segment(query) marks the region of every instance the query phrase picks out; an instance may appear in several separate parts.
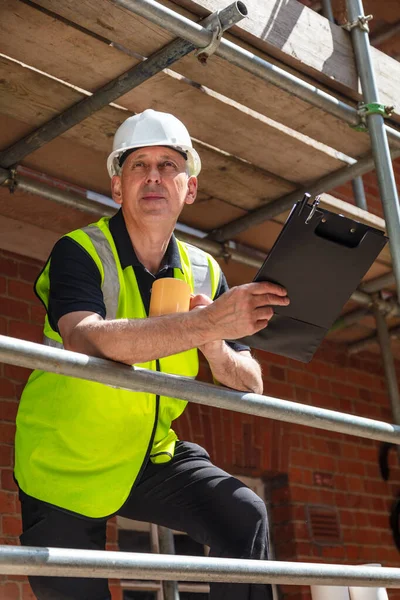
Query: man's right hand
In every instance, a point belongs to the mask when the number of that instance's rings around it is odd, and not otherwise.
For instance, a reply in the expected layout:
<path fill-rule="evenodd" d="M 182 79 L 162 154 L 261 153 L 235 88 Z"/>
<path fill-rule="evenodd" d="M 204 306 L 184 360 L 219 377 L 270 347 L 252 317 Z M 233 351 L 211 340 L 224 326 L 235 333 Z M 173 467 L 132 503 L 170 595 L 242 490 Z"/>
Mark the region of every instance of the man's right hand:
<path fill-rule="evenodd" d="M 285 288 L 269 282 L 255 282 L 232 288 L 209 305 L 204 307 L 201 311 L 202 318 L 207 320 L 210 326 L 220 339 L 235 339 L 254 334 L 267 326 L 273 315 L 273 306 L 287 306 L 290 302 Z"/>

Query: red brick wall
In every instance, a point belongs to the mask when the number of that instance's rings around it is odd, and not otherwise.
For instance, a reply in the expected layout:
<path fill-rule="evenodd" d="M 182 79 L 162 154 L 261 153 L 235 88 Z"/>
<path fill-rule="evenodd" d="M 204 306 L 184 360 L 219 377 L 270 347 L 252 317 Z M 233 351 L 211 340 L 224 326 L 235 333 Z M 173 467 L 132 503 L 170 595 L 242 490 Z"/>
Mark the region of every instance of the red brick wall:
<path fill-rule="evenodd" d="M 381 481 L 377 461 L 378 442 L 296 425 L 191 404 L 177 424 L 179 434 L 206 446 L 216 463 L 233 473 L 264 478 L 270 491 L 274 543 L 278 560 L 290 560 L 356 563 L 381 562 L 387 566 L 398 565 L 399 555 L 393 544 L 388 524 L 388 514 L 392 501 L 400 489 L 400 472 L 394 453 L 391 457 L 391 477 L 388 483 Z M 388 421 L 392 420 L 379 356 L 365 353 L 361 356 L 350 358 L 338 347 L 325 343 L 311 364 L 306 366 L 291 360 L 264 353 L 256 353 L 263 367 L 266 395 Z M 0 251 L 0 333 L 34 341 L 40 341 L 44 312 L 32 290 L 32 284 L 41 267 L 36 261 Z M 0 507 L 1 519 L 0 544 L 17 544 L 20 527 L 17 496 L 12 476 L 14 422 L 19 395 L 29 372 L 25 369 L 0 364 Z M 306 517 L 307 504 L 322 504 L 338 508 L 343 544 L 335 546 L 321 546 L 311 542 Z M 0 597 L 5 600 L 18 600 L 32 598 L 26 578 L 0 577 Z M 285 586 L 282 591 L 291 596 L 308 595 L 308 589 Z M 109 523 L 109 549 L 117 549 L 115 523 Z M 120 593 L 116 584 L 113 588 L 113 599 L 120 600 Z M 209 374 L 204 363 L 201 367 L 202 378 L 207 380 Z M 322 472 L 326 485 L 318 485 Z"/>

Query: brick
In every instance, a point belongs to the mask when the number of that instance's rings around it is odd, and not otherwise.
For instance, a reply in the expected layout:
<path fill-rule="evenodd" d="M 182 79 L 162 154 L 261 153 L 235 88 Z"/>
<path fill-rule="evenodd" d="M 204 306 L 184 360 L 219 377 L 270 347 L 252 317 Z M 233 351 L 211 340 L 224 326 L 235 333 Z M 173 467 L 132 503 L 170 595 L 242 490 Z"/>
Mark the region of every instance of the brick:
<path fill-rule="evenodd" d="M 46 312 L 43 306 L 38 304 L 36 305 L 32 305 L 30 310 L 31 314 L 30 316 L 33 323 L 36 324 L 43 326 Z"/>
<path fill-rule="evenodd" d="M 0 273 L 8 277 L 17 277 L 18 275 L 18 263 L 14 260 L 5 258 L 4 256 L 0 256 Z"/>
<path fill-rule="evenodd" d="M 375 463 L 378 459 L 378 449 L 375 445 L 372 447 L 359 446 L 357 449 L 358 458 L 361 460 Z"/>
<path fill-rule="evenodd" d="M 302 386 L 308 389 L 312 388 L 313 389 L 317 387 L 317 380 L 315 376 L 309 373 L 302 371 L 289 371 L 288 376 L 288 381 L 292 383 L 296 384 L 296 386 Z"/>
<path fill-rule="evenodd" d="M 36 598 L 29 583 L 23 583 L 22 586 L 22 600 L 36 600 Z M 121 599 L 123 598 L 119 599 L 117 600 L 123 600 Z"/>
<path fill-rule="evenodd" d="M 8 319 L 7 321 L 4 317 L 0 316 L 0 335 L 8 335 Z"/>
<path fill-rule="evenodd" d="M 18 268 L 18 274 L 21 279 L 28 282 L 32 285 L 38 276 L 40 272 L 43 265 L 39 265 L 37 261 L 31 264 L 27 263 L 19 263 Z"/>
<path fill-rule="evenodd" d="M 285 381 L 286 379 L 286 374 L 285 369 L 275 365 L 271 365 L 269 368 L 269 372 L 271 377 L 280 381 Z"/>
<path fill-rule="evenodd" d="M 22 530 L 22 524 L 20 516 L 2 516 L 2 531 L 3 535 L 17 537 L 21 534 Z"/>
<path fill-rule="evenodd" d="M 324 377 L 329 378 L 333 376 L 333 366 L 320 360 L 313 360 L 308 366 L 309 371 L 316 374 L 320 377 Z"/>
<path fill-rule="evenodd" d="M 18 488 L 14 480 L 13 474 L 13 470 L 11 469 L 2 469 L 1 472 L 1 486 L 3 490 L 7 490 L 10 491 L 15 492 L 19 489 Z"/>
<path fill-rule="evenodd" d="M 0 422 L 0 443 L 10 443 L 10 444 L 14 443 L 15 433 L 15 425 L 11 423 L 4 423 Z"/>
<path fill-rule="evenodd" d="M 29 318 L 29 303 L 14 299 L 10 298 L 0 298 L 0 313 L 4 316 L 27 321 Z"/>
<path fill-rule="evenodd" d="M 13 382 L 12 382 L 8 379 L 4 378 L 0 378 L 0 398 L 14 398 L 15 396 L 15 386 Z"/>
<path fill-rule="evenodd" d="M 5 295 L 6 293 L 7 285 L 6 281 L 7 281 L 5 277 L 0 276 L 0 295 Z"/>
<path fill-rule="evenodd" d="M 318 382 L 318 390 L 330 394 L 331 390 L 331 383 L 329 380 L 325 379 L 319 379 Z"/>
<path fill-rule="evenodd" d="M 268 366 L 272 363 L 273 364 L 282 365 L 286 365 L 288 364 L 288 360 L 287 358 L 282 356 L 269 353 L 259 350 L 257 350 L 255 354 L 255 355 L 260 362 L 263 363 Z"/>
<path fill-rule="evenodd" d="M 12 514 L 16 512 L 16 494 L 11 492 L 5 491 L 0 490 L 0 514 Z"/>
<path fill-rule="evenodd" d="M 339 401 L 339 408 L 340 412 L 351 413 L 355 412 L 354 411 L 353 406 L 353 401 L 346 398 L 340 398 Z"/>
<path fill-rule="evenodd" d="M 335 381 L 331 383 L 332 393 L 342 398 L 358 399 L 359 397 L 358 388 L 350 385 Z"/>
<path fill-rule="evenodd" d="M 0 597 L 3 600 L 20 600 L 20 588 L 18 584 L 13 582 L 5 582 L 0 584 Z"/>
<path fill-rule="evenodd" d="M 11 320 L 9 322 L 9 335 L 16 338 L 35 342 L 40 343 L 43 338 L 43 330 L 42 326 L 24 322 Z"/>
<path fill-rule="evenodd" d="M 281 399 L 293 399 L 294 391 L 292 386 L 287 383 L 283 382 L 278 382 L 274 381 L 274 382 L 269 381 L 265 383 L 264 390 L 264 395 L 273 397 Z"/>
<path fill-rule="evenodd" d="M 345 557 L 346 551 L 344 547 L 345 546 L 324 546 L 322 552 L 322 556 L 325 558 L 329 558 L 340 559 Z"/>
<path fill-rule="evenodd" d="M 342 526 L 353 526 L 354 524 L 354 516 L 352 511 L 346 510 L 341 510 L 340 513 L 340 522 Z"/>
<path fill-rule="evenodd" d="M 318 468 L 325 471 L 332 472 L 336 470 L 337 465 L 337 461 L 333 457 L 329 456 L 320 455 L 316 457 L 318 466 Z"/>
<path fill-rule="evenodd" d="M 31 302 L 36 302 L 37 299 L 34 293 L 32 285 L 28 283 L 18 280 L 8 279 L 8 295 L 11 297 L 24 300 Z"/>
<path fill-rule="evenodd" d="M 23 367 L 19 367 L 14 365 L 5 365 L 4 372 L 5 377 L 6 377 L 17 383 L 23 383 L 25 384 L 31 372 L 31 370 Z"/>
<path fill-rule="evenodd" d="M 0 420 L 5 421 L 9 421 L 14 422 L 15 420 L 18 408 L 18 404 L 16 401 L 8 400 L 10 401 L 2 400 L 0 402 Z"/>
<path fill-rule="evenodd" d="M 295 399 L 299 402 L 305 404 L 309 404 L 310 402 L 310 393 L 307 389 L 296 387 L 294 389 Z"/>
<path fill-rule="evenodd" d="M 0 466 L 5 467 L 12 466 L 13 460 L 13 448 L 11 445 L 7 445 L 3 443 L 0 443 Z"/>

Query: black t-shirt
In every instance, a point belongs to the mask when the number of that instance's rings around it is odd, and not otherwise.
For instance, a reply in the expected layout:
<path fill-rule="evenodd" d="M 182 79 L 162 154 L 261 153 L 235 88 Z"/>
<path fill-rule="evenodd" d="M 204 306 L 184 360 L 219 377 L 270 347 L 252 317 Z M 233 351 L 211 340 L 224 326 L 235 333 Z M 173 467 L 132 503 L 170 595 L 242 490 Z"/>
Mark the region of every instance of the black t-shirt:
<path fill-rule="evenodd" d="M 87 311 L 99 314 L 103 319 L 107 316 L 101 286 L 101 279 L 99 271 L 92 257 L 77 243 L 72 238 L 63 237 L 55 245 L 52 251 L 49 274 L 50 280 L 50 288 L 48 312 L 49 323 L 53 330 L 58 332 L 57 324 L 60 318 L 69 313 L 79 311 Z M 121 210 L 109 221 L 110 231 L 114 240 L 123 270 L 131 265 L 134 270 L 145 309 L 147 314 L 149 310 L 151 288 L 155 279 L 166 277 L 173 277 L 173 268 L 181 268 L 181 262 L 176 238 L 172 236 L 159 271 L 155 276 L 149 272 L 137 258 L 128 233 Z M 222 271 L 214 300 L 229 289 Z M 235 351 L 249 350 L 249 346 L 233 341 L 226 341 Z"/>

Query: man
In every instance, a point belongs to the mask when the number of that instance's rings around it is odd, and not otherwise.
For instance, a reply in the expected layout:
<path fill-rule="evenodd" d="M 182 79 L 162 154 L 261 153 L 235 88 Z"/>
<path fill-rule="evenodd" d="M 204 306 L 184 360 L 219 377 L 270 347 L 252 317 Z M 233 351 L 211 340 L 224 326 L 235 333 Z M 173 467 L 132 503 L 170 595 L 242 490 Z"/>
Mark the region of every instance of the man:
<path fill-rule="evenodd" d="M 288 304 L 285 290 L 270 283 L 252 283 L 228 290 L 216 260 L 200 250 L 177 240 L 172 233 L 183 206 L 195 202 L 200 161 L 184 125 L 171 115 L 149 110 L 126 120 L 117 131 L 107 167 L 112 178 L 112 197 L 122 208 L 116 215 L 64 236 L 56 245 L 34 287 L 47 309 L 44 331 L 46 344 L 164 372 L 194 377 L 198 369 L 197 348 L 204 354 L 217 381 L 239 390 L 262 392 L 261 371 L 246 346 L 222 341 L 250 335 L 266 326 L 273 313 L 271 306 Z M 34 371 L 22 395 L 17 421 L 15 477 L 19 485 L 23 524 L 22 545 L 104 549 L 107 518 L 116 514 L 185 531 L 199 542 L 210 546 L 212 556 L 262 559 L 267 557 L 267 523 L 264 502 L 237 480 L 213 465 L 206 451 L 193 443 L 179 441 L 169 425 L 183 412 L 186 402 L 147 393 L 135 393 L 61 375 Z M 99 579 L 31 577 L 31 585 L 38 600 L 109 600 L 107 581 Z M 147 319 L 152 281 L 167 276 L 185 279 L 191 286 L 193 294 L 190 312 Z M 270 597 L 270 586 L 253 585 L 211 584 L 212 600 L 264 600 Z"/>

